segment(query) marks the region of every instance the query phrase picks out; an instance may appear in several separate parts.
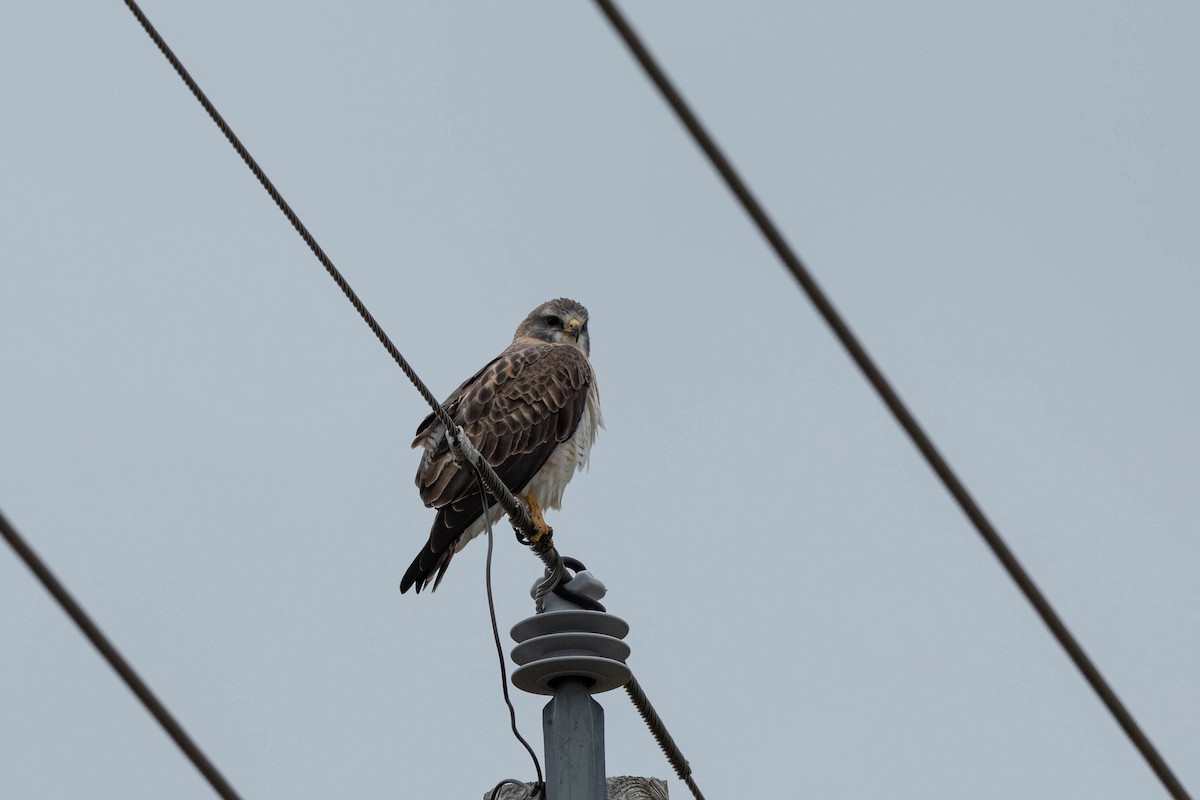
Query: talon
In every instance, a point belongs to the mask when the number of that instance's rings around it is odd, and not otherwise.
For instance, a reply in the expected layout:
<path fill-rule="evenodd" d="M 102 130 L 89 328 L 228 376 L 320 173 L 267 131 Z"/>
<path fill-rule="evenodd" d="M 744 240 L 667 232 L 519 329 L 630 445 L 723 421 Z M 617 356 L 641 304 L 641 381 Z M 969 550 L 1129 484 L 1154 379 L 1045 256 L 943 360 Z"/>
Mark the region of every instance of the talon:
<path fill-rule="evenodd" d="M 531 519 L 534 524 L 535 531 L 534 535 L 530 537 L 530 542 L 536 544 L 544 537 L 552 534 L 552 529 L 544 520 L 541 509 L 539 505 L 531 492 L 524 494 L 523 499 L 527 506 Z"/>

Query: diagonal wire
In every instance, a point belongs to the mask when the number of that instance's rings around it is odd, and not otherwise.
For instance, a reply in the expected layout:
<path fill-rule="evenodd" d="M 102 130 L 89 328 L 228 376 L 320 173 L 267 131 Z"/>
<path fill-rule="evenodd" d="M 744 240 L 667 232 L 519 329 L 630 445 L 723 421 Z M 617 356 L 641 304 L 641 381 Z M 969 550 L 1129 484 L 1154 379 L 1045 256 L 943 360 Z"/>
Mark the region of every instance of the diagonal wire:
<path fill-rule="evenodd" d="M 563 574 L 562 562 L 550 534 L 539 536 L 528 512 L 499 477 L 491 465 L 470 446 L 470 442 L 395 345 L 311 233 L 164 40 L 134 0 L 125 0 L 126 5 L 151 39 L 304 241 L 385 349 L 409 379 L 446 429 L 451 447 L 456 449 L 464 443 L 471 465 L 482 472 L 482 480 L 504 509 L 519 534 L 518 539 L 541 559 L 548 574 L 536 591 L 539 608 L 545 596 L 554 589 Z"/>
<path fill-rule="evenodd" d="M 875 390 L 1015 583 L 1172 797 L 1182 800 L 1190 795 L 1030 576 L 896 392 L 735 169 L 612 0 L 594 0 L 598 7 L 690 134 L 778 256 L 786 266 Z"/>
<path fill-rule="evenodd" d="M 449 416 L 412 367 L 399 351 L 301 220 L 186 69 L 134 0 L 125 0 L 126 5 L 152 40 L 282 212 L 386 349 L 448 429 L 453 429 L 453 424 Z"/>
<path fill-rule="evenodd" d="M 113 669 L 220 797 L 226 800 L 241 800 L 238 794 L 185 730 L 52 572 L 46 564 L 25 541 L 0 511 L 0 533 L 44 587 Z"/>
<path fill-rule="evenodd" d="M 270 179 L 217 109 L 151 23 L 134 0 L 125 0 L 125 4 L 160 51 L 215 123 L 238 154 L 294 228 L 349 301 L 400 368 L 449 432 L 454 432 L 457 426 L 427 386 L 372 314 L 320 244 Z M 493 486 L 485 471 L 485 479 L 488 488 L 492 489 L 520 528 L 532 534 L 534 530 L 532 520 L 492 470 L 492 476 L 499 486 Z M 511 500 L 513 510 L 504 500 Z M 495 492 L 500 487 L 505 489 L 501 492 Z"/>
<path fill-rule="evenodd" d="M 692 769 L 659 716 L 656 712 L 636 678 L 632 675 L 624 687 L 631 702 L 642 718 L 680 780 L 686 784 L 696 800 L 706 800 L 692 777 Z"/>

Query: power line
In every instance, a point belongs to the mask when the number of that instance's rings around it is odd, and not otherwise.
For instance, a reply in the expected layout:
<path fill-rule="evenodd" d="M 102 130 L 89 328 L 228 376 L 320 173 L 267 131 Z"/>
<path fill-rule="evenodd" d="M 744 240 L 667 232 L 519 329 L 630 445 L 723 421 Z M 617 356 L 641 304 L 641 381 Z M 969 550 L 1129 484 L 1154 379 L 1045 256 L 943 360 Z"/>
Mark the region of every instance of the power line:
<path fill-rule="evenodd" d="M 490 465 L 471 445 L 467 438 L 398 349 L 314 237 L 161 36 L 134 0 L 124 0 L 127 6 L 149 36 L 316 257 L 385 349 L 401 369 L 447 430 L 449 443 L 457 458 L 461 456 L 482 473 L 482 478 L 488 489 L 497 499 L 520 534 L 517 539 L 529 547 L 543 562 L 549 571 L 548 576 L 538 590 L 538 602 L 553 589 L 563 574 L 561 560 L 549 533 L 538 538 L 533 522 L 524 506 L 519 502 Z"/>
<path fill-rule="evenodd" d="M 46 564 L 24 540 L 0 511 L 0 533 L 16 553 L 107 662 L 207 781 L 218 795 L 226 800 L 241 800 L 238 794 L 185 730 L 63 585 L 54 575 Z"/>
<path fill-rule="evenodd" d="M 690 765 L 671 736 L 664 723 L 655 711 L 636 678 L 632 676 L 624 688 L 631 702 L 642 718 L 680 780 L 684 782 L 696 800 L 706 800 L 692 777 Z"/>
<path fill-rule="evenodd" d="M 901 399 L 746 184 L 612 0 L 594 1 L 653 83 L 792 275 L 909 437 L 1076 666 L 1171 795 L 1179 800 L 1190 797 L 1186 790 L 1035 583 Z"/>

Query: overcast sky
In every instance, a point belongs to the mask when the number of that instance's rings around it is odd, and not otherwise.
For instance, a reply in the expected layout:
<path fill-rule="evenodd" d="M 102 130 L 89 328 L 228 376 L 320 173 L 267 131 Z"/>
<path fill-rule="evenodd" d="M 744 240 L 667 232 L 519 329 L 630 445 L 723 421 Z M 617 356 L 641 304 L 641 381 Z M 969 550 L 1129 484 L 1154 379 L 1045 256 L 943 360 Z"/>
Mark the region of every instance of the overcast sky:
<path fill-rule="evenodd" d="M 608 609 L 630 622 L 631 665 L 691 763 L 708 798 L 1158 798 L 1163 790 L 877 400 L 590 3 L 145 2 L 144 9 L 436 394 L 444 395 L 503 348 L 519 320 L 542 300 L 567 295 L 587 305 L 606 427 L 552 522 L 561 551 L 582 560 L 609 586 Z M 503 777 L 532 778 L 529 760 L 509 734 L 484 602 L 482 541 L 459 554 L 437 594 L 400 595 L 396 586 L 433 520 L 416 496 L 411 435 L 427 409 L 121 3 L 12 3 L 0 21 L 0 234 L 0 505 L 246 798 L 476 798 Z M 1188 2 L 630 3 L 626 10 L 912 408 L 1186 785 L 1200 792 L 1200 314 L 1200 10 Z M 0 797 L 210 798 L 212 792 L 8 550 L 0 551 Z M 672 775 L 621 691 L 605 695 L 609 774 Z M 527 592 L 540 567 L 502 528 L 494 572 L 502 631 L 533 611 Z M 540 752 L 540 698 L 516 693 L 521 728 Z"/>

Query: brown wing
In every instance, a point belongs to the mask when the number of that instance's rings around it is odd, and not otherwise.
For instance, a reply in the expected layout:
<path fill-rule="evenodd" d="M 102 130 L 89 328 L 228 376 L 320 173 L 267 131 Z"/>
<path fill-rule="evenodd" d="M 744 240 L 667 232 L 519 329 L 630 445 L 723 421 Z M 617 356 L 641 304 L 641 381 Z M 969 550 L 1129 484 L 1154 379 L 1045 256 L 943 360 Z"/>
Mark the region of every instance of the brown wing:
<path fill-rule="evenodd" d="M 573 436 L 582 415 L 593 376 L 585 355 L 574 347 L 525 340 L 513 343 L 498 357 L 461 385 L 443 405 L 513 493 L 520 492 L 545 464 L 556 446 Z M 431 413 L 420 425 L 413 445 L 427 447 L 415 478 L 423 503 L 438 510 L 428 541 L 403 577 L 401 592 L 416 583 L 419 592 L 436 574 L 435 590 L 461 536 L 484 512 L 473 470 L 458 467 L 448 449 L 444 428 Z"/>

